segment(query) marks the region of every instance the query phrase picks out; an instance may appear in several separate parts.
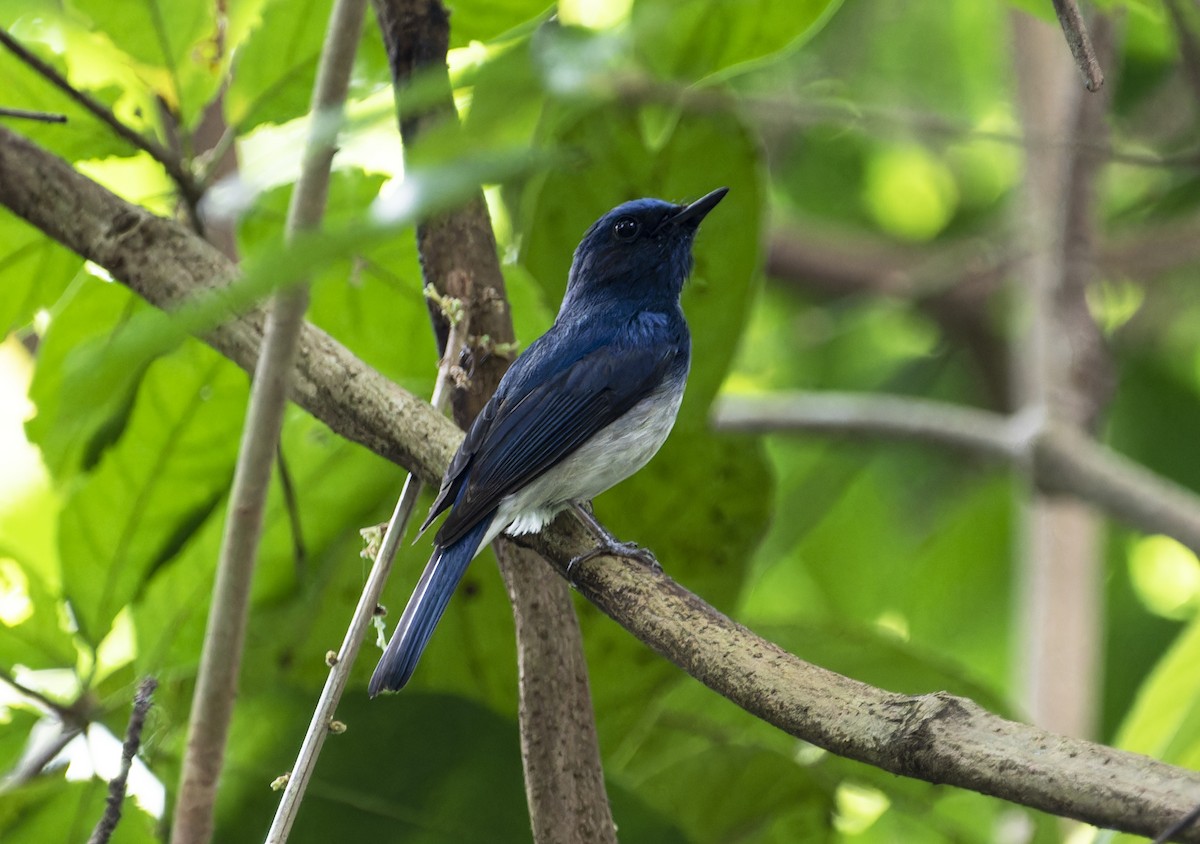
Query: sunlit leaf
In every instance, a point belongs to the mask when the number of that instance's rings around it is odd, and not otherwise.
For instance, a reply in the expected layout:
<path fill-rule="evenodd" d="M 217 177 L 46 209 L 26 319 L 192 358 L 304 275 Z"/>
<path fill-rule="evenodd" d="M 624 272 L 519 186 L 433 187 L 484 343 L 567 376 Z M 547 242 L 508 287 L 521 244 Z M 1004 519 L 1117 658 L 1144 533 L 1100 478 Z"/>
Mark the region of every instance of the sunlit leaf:
<path fill-rule="evenodd" d="M 197 342 L 189 341 L 175 352 L 149 366 L 120 437 L 84 481 L 72 490 L 60 518 L 59 537 L 64 589 L 84 638 L 95 647 L 105 637 L 112 619 L 142 588 L 145 575 L 169 556 L 209 512 L 228 487 L 236 454 L 248 381 L 240 370 Z"/>
<path fill-rule="evenodd" d="M 839 0 L 682 0 L 635 0 L 632 17 L 638 53 L 641 60 L 660 74 L 671 77 L 697 78 L 727 70 L 795 45 L 812 34 L 841 5 Z"/>
<path fill-rule="evenodd" d="M 133 2 L 114 3 L 103 0 L 72 0 L 71 5 L 84 15 L 120 49 L 142 65 L 142 73 L 148 85 L 183 115 L 185 124 L 191 124 L 220 87 L 222 74 L 216 4 L 203 0 L 140 0 Z"/>
<path fill-rule="evenodd" d="M 79 782 L 68 782 L 60 775 L 40 778 L 13 791 L 6 792 L 4 801 L 0 802 L 0 831 L 5 841 L 14 844 L 34 844 L 38 842 L 85 841 L 104 814 L 108 791 L 106 783 L 98 779 Z M 131 803 L 123 809 L 121 820 L 109 841 L 113 844 L 153 844 L 159 840 L 154 830 L 155 820 Z"/>

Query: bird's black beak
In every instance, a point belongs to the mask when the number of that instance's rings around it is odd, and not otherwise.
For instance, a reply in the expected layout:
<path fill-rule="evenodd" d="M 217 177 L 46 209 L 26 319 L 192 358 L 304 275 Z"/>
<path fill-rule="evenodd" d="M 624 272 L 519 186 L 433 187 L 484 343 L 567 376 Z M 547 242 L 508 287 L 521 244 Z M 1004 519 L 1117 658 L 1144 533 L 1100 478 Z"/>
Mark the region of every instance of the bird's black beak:
<path fill-rule="evenodd" d="M 694 227 L 699 225 L 700 221 L 719 203 L 728 192 L 728 187 L 721 187 L 709 193 L 701 198 L 682 208 L 679 212 L 668 219 L 671 224 L 678 225 L 687 223 Z"/>

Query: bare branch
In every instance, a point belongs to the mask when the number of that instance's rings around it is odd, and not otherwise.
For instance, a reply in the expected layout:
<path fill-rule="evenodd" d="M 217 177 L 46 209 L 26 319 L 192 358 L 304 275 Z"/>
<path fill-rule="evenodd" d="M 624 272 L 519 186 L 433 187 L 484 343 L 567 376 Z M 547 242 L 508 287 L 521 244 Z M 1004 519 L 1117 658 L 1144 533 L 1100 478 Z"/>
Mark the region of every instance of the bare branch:
<path fill-rule="evenodd" d="M 1005 720 L 969 701 L 943 692 L 911 697 L 882 691 L 802 661 L 731 620 L 662 573 L 648 569 L 640 560 L 609 556 L 593 558 L 570 572 L 579 591 L 618 623 L 690 675 L 754 715 L 803 740 L 892 772 L 936 783 L 952 784 L 1090 824 L 1146 835 L 1155 834 L 1188 811 L 1200 798 L 1200 774 L 1137 755 Z M 528 539 L 564 576 L 572 555 L 589 544 L 586 530 L 571 516 L 562 516 L 546 531 Z M 1179 840 L 1200 842 L 1200 832 L 1190 831 Z"/>
<path fill-rule="evenodd" d="M 88 840 L 88 844 L 107 844 L 116 828 L 121 816 L 128 777 L 141 743 L 141 736 L 146 718 L 152 704 L 152 696 L 157 687 L 157 681 L 152 678 L 146 678 L 141 682 L 135 695 L 122 752 L 121 765 L 118 774 L 109 784 L 109 792 L 104 813 Z"/>
<path fill-rule="evenodd" d="M 54 123 L 67 123 L 67 115 L 14 108 L 0 107 L 0 117 L 32 120 L 37 122 Z"/>
<path fill-rule="evenodd" d="M 809 432 L 838 436 L 887 438 L 951 448 L 991 460 L 1029 464 L 1037 486 L 1052 494 L 1068 494 L 1106 510 L 1113 517 L 1148 533 L 1165 533 L 1200 553 L 1200 496 L 1152 472 L 1062 424 L 1045 424 L 1035 413 L 1012 417 L 921 399 L 823 392 L 752 398 L 727 397 L 719 401 L 715 413 L 716 425 L 723 430 L 762 433 L 773 431 Z"/>
<path fill-rule="evenodd" d="M 1076 0 L 1053 0 L 1053 5 L 1073 57 L 1084 80 L 1086 88 L 1093 93 L 1103 85 L 1104 77 Z"/>
<path fill-rule="evenodd" d="M 351 671 L 379 603 L 397 551 L 422 488 L 421 480 L 411 473 L 407 478 L 390 520 L 341 646 L 334 659 L 294 765 L 288 776 L 282 797 L 266 839 L 267 844 L 282 844 L 288 839 L 338 705 L 348 683 Z M 461 352 L 467 329 L 465 321 L 451 327 L 431 405 L 438 413 L 444 410 L 454 383 L 451 371 Z"/>

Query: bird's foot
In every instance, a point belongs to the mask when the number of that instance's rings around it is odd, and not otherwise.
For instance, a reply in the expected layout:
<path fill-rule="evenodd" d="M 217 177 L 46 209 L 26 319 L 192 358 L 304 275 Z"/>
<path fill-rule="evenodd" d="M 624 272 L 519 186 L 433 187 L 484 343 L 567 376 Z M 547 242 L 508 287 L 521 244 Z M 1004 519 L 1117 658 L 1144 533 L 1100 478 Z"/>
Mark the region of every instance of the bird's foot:
<path fill-rule="evenodd" d="M 591 550 L 575 557 L 569 561 L 566 567 L 566 572 L 568 579 L 572 586 L 576 585 L 573 576 L 574 569 L 585 562 L 598 556 L 610 555 L 627 557 L 638 560 L 656 573 L 661 573 L 663 569 L 653 553 L 648 549 L 644 548 L 633 542 L 623 542 L 612 540 L 603 542 Z"/>

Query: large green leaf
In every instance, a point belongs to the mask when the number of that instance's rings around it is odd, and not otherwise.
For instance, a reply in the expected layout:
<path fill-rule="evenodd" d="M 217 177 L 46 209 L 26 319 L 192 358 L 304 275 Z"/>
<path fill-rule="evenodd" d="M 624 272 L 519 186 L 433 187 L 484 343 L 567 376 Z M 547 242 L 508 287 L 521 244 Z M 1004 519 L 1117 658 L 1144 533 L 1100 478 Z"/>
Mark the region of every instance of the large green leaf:
<path fill-rule="evenodd" d="M 374 510 L 381 510 L 390 496 L 398 492 L 400 471 L 361 447 L 336 438 L 315 421 L 296 411 L 285 426 L 282 447 L 296 496 L 295 526 L 277 484 L 272 485 L 265 512 L 252 596 L 255 608 L 250 636 L 257 641 L 246 660 L 254 668 L 247 682 L 272 683 L 289 670 L 308 680 L 324 675 L 324 653 L 338 647 L 363 581 L 365 563 L 357 558 L 357 526 L 368 524 Z M 190 675 L 198 662 L 226 509 L 218 507 L 169 564 L 155 572 L 133 607 L 138 645 L 136 665 L 142 673 Z M 295 558 L 294 527 L 298 528 L 306 552 L 303 561 Z"/>
<path fill-rule="evenodd" d="M 1200 621 L 1193 621 L 1181 634 L 1144 683 L 1117 737 L 1118 746 L 1188 768 L 1200 766 L 1200 679 L 1194 669 L 1200 659 Z"/>
<path fill-rule="evenodd" d="M 0 804 L 0 833 L 7 844 L 44 844 L 50 842 L 85 841 L 104 814 L 108 788 L 105 783 L 97 779 L 80 782 L 69 782 L 60 775 L 40 778 L 4 795 L 5 799 Z M 154 844 L 160 840 L 154 831 L 155 820 L 130 802 L 123 807 L 121 819 L 109 841 L 113 844 Z"/>
<path fill-rule="evenodd" d="M 1132 706 L 1116 737 L 1115 746 L 1143 754 L 1188 769 L 1200 768 L 1200 679 L 1194 667 L 1200 662 L 1200 618 L 1189 624 L 1143 682 Z M 1094 840 L 1098 844 L 1134 844 L 1144 838 L 1105 830 L 1098 832 Z"/>
<path fill-rule="evenodd" d="M 9 667 L 20 665 L 32 669 L 74 667 L 78 656 L 71 637 L 65 628 L 60 592 L 41 577 L 36 566 L 21 556 L 13 555 L 0 544 L 0 592 L 6 599 L 5 615 L 0 618 L 0 665 Z"/>
<path fill-rule="evenodd" d="M 24 120 L 12 122 L 11 128 L 48 149 L 71 160 L 101 158 L 113 155 L 128 154 L 133 151 L 128 142 L 120 139 L 109 127 L 40 75 L 6 50 L 0 50 L 0 76 L 4 81 L 3 106 L 10 108 L 19 108 L 65 115 L 67 123 L 42 123 Z M 65 58 L 34 39 L 21 39 L 26 47 L 61 73 L 67 71 Z M 101 90 L 90 90 L 89 94 L 110 108 L 121 92 L 107 85 Z"/>
<path fill-rule="evenodd" d="M 374 240 L 350 255 L 337 255 L 319 268 L 314 279 L 307 318 L 346 345 L 356 356 L 377 370 L 428 396 L 436 373 L 436 351 L 428 316 L 413 230 L 405 227 Z M 348 168 L 332 174 L 325 221 L 331 229 L 361 225 L 367 210 L 378 195 L 384 178 Z M 239 246 L 250 255 L 279 242 L 292 187 L 284 186 L 259 197 L 252 211 L 239 227 Z"/>
<path fill-rule="evenodd" d="M 61 515 L 59 533 L 64 590 L 84 638 L 94 646 L 104 638 L 114 617 L 142 589 L 144 575 L 173 554 L 228 488 L 236 455 L 248 385 L 244 373 L 196 341 L 187 341 L 179 350 L 150 365 L 120 438 L 85 479 L 71 491 Z"/>
<path fill-rule="evenodd" d="M 0 216 L 0 288 L 6 292 L 0 303 L 0 336 L 13 330 L 28 325 L 39 310 L 51 308 L 83 265 L 82 259 L 59 245 L 43 234 L 11 216 Z"/>
<path fill-rule="evenodd" d="M 63 297 L 42 337 L 30 392 L 37 413 L 27 424 L 28 438 L 40 449 L 44 462 L 54 478 L 62 483 L 74 473 L 91 466 L 119 432 L 141 370 L 123 372 L 125 379 L 121 386 L 89 401 L 70 388 L 67 370 L 71 367 L 85 375 L 100 366 L 106 349 L 121 332 L 128 318 L 142 307 L 134 295 L 119 285 L 103 283 L 91 276 L 86 276 Z"/>
<path fill-rule="evenodd" d="M 839 0 L 665 0 L 635 0 L 632 17 L 636 48 L 639 60 L 662 76 L 696 79 L 760 59 L 795 45 L 811 35 L 840 5 Z"/>
<path fill-rule="evenodd" d="M 185 125 L 191 125 L 222 84 L 224 65 L 218 52 L 220 36 L 217 18 L 217 5 L 206 0 L 133 0 L 117 3 L 100 0 L 71 0 L 71 6 L 88 18 L 96 30 L 104 34 L 131 59 L 140 65 L 139 74 L 147 85 L 182 115 Z"/>
<path fill-rule="evenodd" d="M 792 758 L 769 750 L 742 746 L 720 746 L 701 739 L 700 748 L 676 758 L 659 760 L 654 773 L 638 782 L 637 792 L 670 817 L 679 818 L 693 842 L 724 842 L 732 840 L 750 840 L 766 844 L 821 840 L 830 828 L 831 802 L 827 788 Z"/>
<path fill-rule="evenodd" d="M 330 0 L 274 0 L 267 5 L 260 20 L 238 52 L 233 77 L 225 96 L 227 122 L 243 131 L 265 122 L 281 123 L 307 113 L 311 98 L 312 86 L 329 16 Z"/>

